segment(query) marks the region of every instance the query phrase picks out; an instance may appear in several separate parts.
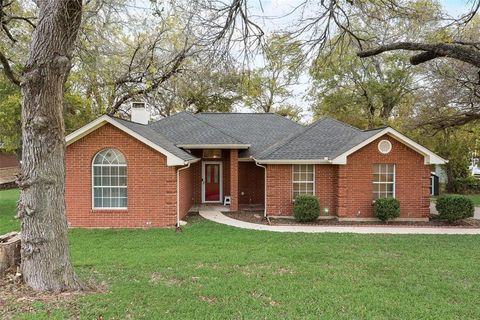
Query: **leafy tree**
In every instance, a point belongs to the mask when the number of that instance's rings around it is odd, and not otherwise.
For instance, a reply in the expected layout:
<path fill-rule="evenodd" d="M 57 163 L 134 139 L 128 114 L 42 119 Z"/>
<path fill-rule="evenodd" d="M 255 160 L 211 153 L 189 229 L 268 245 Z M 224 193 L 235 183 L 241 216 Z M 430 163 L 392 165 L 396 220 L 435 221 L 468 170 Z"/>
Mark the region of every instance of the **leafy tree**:
<path fill-rule="evenodd" d="M 315 60 L 310 72 L 314 81 L 311 95 L 315 101 L 312 108 L 315 117 L 329 115 L 359 127 L 372 128 L 388 124 L 391 117 L 396 116 L 402 105 L 408 104 L 414 89 L 413 70 L 404 63 L 401 55 L 393 55 L 387 56 L 382 59 L 377 58 L 366 60 L 361 60 L 356 56 L 354 48 L 350 47 L 340 52 L 332 52 L 325 56 L 321 55 Z"/>
<path fill-rule="evenodd" d="M 263 53 L 264 62 L 264 66 L 247 73 L 244 78 L 245 105 L 259 112 L 276 112 L 276 108 L 281 108 L 292 95 L 292 87 L 297 84 L 302 71 L 303 54 L 299 42 L 291 39 L 288 35 L 280 34 L 274 34 L 268 41 Z"/>
<path fill-rule="evenodd" d="M 2 75 L 0 75 L 0 123 L 2 124 L 0 127 L 0 149 L 7 152 L 14 152 L 18 154 L 20 153 L 21 134 L 21 97 L 19 88 L 13 84 Z"/>

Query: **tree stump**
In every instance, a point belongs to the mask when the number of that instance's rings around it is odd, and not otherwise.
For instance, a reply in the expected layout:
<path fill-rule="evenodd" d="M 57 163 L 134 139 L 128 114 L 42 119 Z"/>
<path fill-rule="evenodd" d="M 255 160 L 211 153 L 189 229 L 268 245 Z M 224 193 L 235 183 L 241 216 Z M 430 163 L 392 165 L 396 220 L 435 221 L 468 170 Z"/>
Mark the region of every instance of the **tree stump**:
<path fill-rule="evenodd" d="M 12 232 L 7 234 L 0 236 L 0 278 L 4 276 L 8 272 L 16 272 L 18 266 L 20 266 L 21 258 L 20 247 L 21 249 L 21 240 L 19 232 Z"/>

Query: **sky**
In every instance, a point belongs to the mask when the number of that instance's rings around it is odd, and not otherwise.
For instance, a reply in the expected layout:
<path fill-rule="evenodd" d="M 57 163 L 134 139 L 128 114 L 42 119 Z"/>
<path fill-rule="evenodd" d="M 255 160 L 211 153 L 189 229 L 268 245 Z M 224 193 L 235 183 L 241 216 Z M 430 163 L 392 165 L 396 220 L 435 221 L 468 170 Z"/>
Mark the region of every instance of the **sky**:
<path fill-rule="evenodd" d="M 297 13 L 286 15 L 291 12 L 305 0 L 250 0 L 250 14 L 254 21 L 259 23 L 266 35 L 274 31 L 285 29 L 289 29 L 290 26 L 294 26 L 298 16 Z M 303 108 L 302 121 L 309 122 L 312 118 L 312 114 L 309 109 L 309 104 L 305 99 L 308 93 L 310 86 L 310 78 L 306 69 L 304 73 L 300 78 L 299 84 L 292 87 L 293 97 L 290 102 Z M 456 17 L 467 12 L 471 9 L 474 0 L 437 0 L 442 6 L 447 14 Z M 133 10 L 138 11 L 134 8 L 149 8 L 149 0 L 131 0 Z M 253 67 L 261 66 L 263 62 L 260 55 L 253 61 Z M 251 110 L 246 108 L 239 107 L 234 111 L 243 112 L 251 112 Z"/>

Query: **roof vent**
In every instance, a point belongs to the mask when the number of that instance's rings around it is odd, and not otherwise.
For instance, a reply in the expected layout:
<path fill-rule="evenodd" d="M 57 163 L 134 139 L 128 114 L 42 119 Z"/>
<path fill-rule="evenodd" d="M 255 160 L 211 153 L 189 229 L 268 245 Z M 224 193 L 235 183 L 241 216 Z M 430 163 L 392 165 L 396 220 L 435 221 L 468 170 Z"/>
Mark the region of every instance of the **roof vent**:
<path fill-rule="evenodd" d="M 146 103 L 144 102 L 133 102 L 131 108 L 131 121 L 134 122 L 146 125 L 147 124 L 149 123 L 150 117 L 150 113 L 147 109 Z"/>
<path fill-rule="evenodd" d="M 378 144 L 378 150 L 383 154 L 387 154 L 391 151 L 392 147 L 392 145 L 390 141 L 386 140 L 381 140 Z"/>

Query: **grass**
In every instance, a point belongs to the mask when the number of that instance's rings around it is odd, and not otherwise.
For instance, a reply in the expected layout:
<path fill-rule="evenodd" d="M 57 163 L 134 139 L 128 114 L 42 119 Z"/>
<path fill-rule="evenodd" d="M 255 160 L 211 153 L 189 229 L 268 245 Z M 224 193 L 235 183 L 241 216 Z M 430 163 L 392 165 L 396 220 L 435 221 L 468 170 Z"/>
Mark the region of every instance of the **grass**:
<path fill-rule="evenodd" d="M 193 216 L 182 233 L 176 235 L 172 229 L 130 230 L 71 230 L 70 237 L 72 259 L 80 278 L 89 279 L 108 285 L 108 292 L 77 297 L 65 304 L 32 302 L 28 313 L 21 313 L 22 304 L 15 302 L 9 307 L 14 316 L 23 319 L 61 319 L 73 317 L 88 319 L 275 319 L 471 319 L 480 318 L 480 267 L 480 236 L 434 236 L 326 234 L 287 234 L 244 230 L 216 224 Z M 1 206 L 0 225 L 4 233 L 10 226 L 16 227 L 12 220 L 16 191 L 0 192 Z"/>
<path fill-rule="evenodd" d="M 10 231 L 15 231 L 20 229 L 18 220 L 15 219 L 16 201 L 18 200 L 19 194 L 18 189 L 13 189 L 7 190 L 0 191 L 0 234 L 6 233 Z"/>
<path fill-rule="evenodd" d="M 470 199 L 475 203 L 473 204 L 477 207 L 480 207 L 480 194 L 472 194 L 468 195 L 462 195 Z M 436 197 L 432 197 L 431 200 L 435 202 L 436 201 Z"/>

